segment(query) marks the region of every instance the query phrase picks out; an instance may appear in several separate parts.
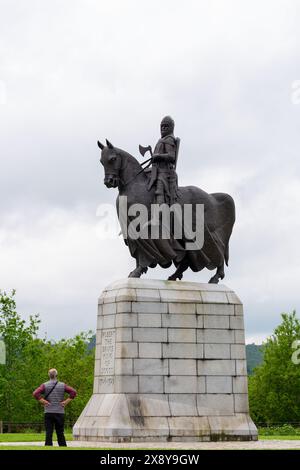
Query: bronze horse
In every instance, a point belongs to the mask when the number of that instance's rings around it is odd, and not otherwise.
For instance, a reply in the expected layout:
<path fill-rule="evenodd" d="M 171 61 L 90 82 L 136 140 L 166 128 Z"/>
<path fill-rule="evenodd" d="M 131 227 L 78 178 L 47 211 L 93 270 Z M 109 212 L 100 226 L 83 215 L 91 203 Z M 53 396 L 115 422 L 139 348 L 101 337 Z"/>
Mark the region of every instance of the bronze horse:
<path fill-rule="evenodd" d="M 169 280 L 182 279 L 183 272 L 190 267 L 195 273 L 205 268 L 212 270 L 216 268 L 216 272 L 209 282 L 217 283 L 224 278 L 224 261 L 228 266 L 229 252 L 229 241 L 235 220 L 235 205 L 231 196 L 224 193 L 217 193 L 209 194 L 195 186 L 179 187 L 179 197 L 177 202 L 181 207 L 185 204 L 192 204 L 193 209 L 197 204 L 204 204 L 204 242 L 201 249 L 189 250 L 185 248 L 187 241 L 183 235 L 182 239 L 161 239 L 133 239 L 128 236 L 124 240 L 136 262 L 136 268 L 130 273 L 128 277 L 140 277 L 149 267 L 153 268 L 158 265 L 164 268 L 169 268 L 173 262 L 177 270 L 170 276 Z M 98 141 L 98 145 L 101 150 L 100 162 L 104 167 L 105 174 L 104 183 L 109 189 L 118 187 L 119 193 L 117 200 L 117 210 L 119 215 L 119 196 L 127 196 L 127 202 L 128 208 L 134 204 L 142 204 L 150 209 L 154 196 L 154 187 L 149 192 L 147 185 L 149 178 L 148 174 L 134 157 L 125 151 L 115 147 L 106 139 L 106 146 Z"/>

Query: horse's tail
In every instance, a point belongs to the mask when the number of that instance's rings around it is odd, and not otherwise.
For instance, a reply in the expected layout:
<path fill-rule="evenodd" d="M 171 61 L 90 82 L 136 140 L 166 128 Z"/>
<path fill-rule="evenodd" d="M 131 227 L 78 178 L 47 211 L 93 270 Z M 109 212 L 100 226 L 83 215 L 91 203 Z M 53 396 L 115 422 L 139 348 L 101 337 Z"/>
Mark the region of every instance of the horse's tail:
<path fill-rule="evenodd" d="M 229 195 L 225 193 L 213 193 L 212 195 L 221 206 L 222 210 L 221 211 L 221 215 L 219 221 L 221 227 L 222 225 L 222 238 L 224 245 L 224 261 L 228 267 L 229 255 L 229 241 L 232 231 L 233 226 L 235 221 L 235 204 L 233 198 Z"/>
<path fill-rule="evenodd" d="M 224 258 L 226 266 L 228 266 L 229 256 L 229 244 L 228 242 L 225 248 L 224 254 Z"/>

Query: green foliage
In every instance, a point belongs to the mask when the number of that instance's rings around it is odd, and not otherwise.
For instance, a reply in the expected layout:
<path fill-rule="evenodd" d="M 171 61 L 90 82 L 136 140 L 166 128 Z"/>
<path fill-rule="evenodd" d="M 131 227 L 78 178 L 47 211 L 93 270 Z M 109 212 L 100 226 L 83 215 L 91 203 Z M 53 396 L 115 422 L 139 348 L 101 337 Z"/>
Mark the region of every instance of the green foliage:
<path fill-rule="evenodd" d="M 259 435 L 262 436 L 300 436 L 300 429 L 299 427 L 295 427 L 289 424 L 285 424 L 281 426 L 271 426 L 259 428 Z"/>
<path fill-rule="evenodd" d="M 300 323 L 296 316 L 296 311 L 291 314 L 282 313 L 282 323 L 274 330 L 274 334 L 269 338 L 263 346 L 264 358 L 262 365 L 256 368 L 253 375 L 249 377 L 249 396 L 251 415 L 256 423 L 266 423 L 271 424 L 300 422 L 300 365 L 291 359 L 295 350 L 292 345 L 295 341 L 300 339 Z"/>
<path fill-rule="evenodd" d="M 247 368 L 247 371 L 248 375 L 254 374 L 253 373 L 254 369 L 258 366 L 263 362 L 263 350 L 261 345 L 251 344 L 247 344 L 246 347 Z"/>
<path fill-rule="evenodd" d="M 28 326 L 16 311 L 15 292 L 13 291 L 10 295 L 0 291 L 0 335 L 6 344 L 6 365 L 0 365 L 0 420 L 11 422 L 41 422 L 43 415 L 43 410 L 41 406 L 32 396 L 33 390 L 42 383 L 48 380 L 47 373 L 49 368 L 55 367 L 59 373 L 59 380 L 69 384 L 77 390 L 78 396 L 66 409 L 66 420 L 75 421 L 90 397 L 92 392 L 94 359 L 94 349 L 88 348 L 92 337 L 92 332 L 81 333 L 70 339 L 63 339 L 56 342 L 48 341 L 37 337 L 40 321 L 37 315 L 29 317 Z"/>

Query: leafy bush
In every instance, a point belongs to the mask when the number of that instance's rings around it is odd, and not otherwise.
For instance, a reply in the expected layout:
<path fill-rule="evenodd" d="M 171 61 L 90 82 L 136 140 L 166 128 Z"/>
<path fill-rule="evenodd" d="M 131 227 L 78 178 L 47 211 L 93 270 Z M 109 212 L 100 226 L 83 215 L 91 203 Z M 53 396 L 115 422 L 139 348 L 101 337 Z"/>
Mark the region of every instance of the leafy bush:
<path fill-rule="evenodd" d="M 275 426 L 259 427 L 259 435 L 264 436 L 300 436 L 300 429 L 299 427 L 295 427 L 290 424 L 283 424 L 285 425 Z"/>

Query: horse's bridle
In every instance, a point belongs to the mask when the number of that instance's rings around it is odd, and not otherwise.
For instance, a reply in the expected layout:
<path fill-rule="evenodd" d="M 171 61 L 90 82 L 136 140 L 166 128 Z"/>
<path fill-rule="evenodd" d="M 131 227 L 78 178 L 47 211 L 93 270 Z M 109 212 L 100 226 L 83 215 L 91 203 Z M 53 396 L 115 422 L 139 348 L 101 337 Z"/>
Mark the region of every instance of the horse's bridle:
<path fill-rule="evenodd" d="M 152 157 L 145 161 L 140 164 L 141 166 L 146 165 L 145 167 L 142 167 L 140 171 L 127 181 L 125 183 L 120 177 L 120 171 L 124 169 L 124 167 L 122 167 L 122 156 L 119 154 L 115 154 L 115 156 L 120 163 L 114 168 L 110 172 L 109 176 L 117 177 L 119 181 L 121 181 L 123 187 L 127 186 L 129 184 L 141 173 L 147 168 L 149 167 L 151 163 Z M 145 164 L 149 163 L 148 164 L 148 165 Z"/>

